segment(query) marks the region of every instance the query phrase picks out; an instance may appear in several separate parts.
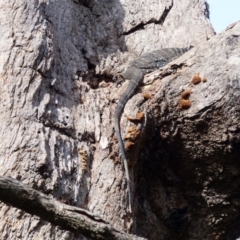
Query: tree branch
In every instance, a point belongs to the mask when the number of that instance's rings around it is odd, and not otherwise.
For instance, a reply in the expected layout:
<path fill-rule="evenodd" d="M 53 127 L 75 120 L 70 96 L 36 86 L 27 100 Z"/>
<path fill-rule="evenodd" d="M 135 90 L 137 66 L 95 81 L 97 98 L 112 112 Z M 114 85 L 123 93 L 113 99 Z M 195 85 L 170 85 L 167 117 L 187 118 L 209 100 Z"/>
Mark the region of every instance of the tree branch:
<path fill-rule="evenodd" d="M 25 211 L 28 213 L 39 216 L 40 218 L 71 232 L 79 233 L 86 237 L 93 239 L 110 239 L 108 240 L 115 239 L 127 240 L 134 239 L 138 240 L 145 239 L 133 235 L 129 235 L 125 233 L 119 231 L 115 229 L 108 223 L 99 217 L 83 209 L 71 206 L 61 203 L 53 198 L 33 189 L 30 187 L 21 183 L 18 181 L 9 177 L 0 176 L 0 200 L 15 207 Z"/>

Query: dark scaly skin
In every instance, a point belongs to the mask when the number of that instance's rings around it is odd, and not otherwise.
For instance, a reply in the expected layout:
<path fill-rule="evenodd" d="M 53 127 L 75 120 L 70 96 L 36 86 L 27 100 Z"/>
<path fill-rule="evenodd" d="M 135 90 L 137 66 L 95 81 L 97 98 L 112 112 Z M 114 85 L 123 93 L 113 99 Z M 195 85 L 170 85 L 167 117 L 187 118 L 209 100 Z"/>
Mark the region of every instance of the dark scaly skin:
<path fill-rule="evenodd" d="M 126 70 L 122 75 L 125 79 L 131 80 L 127 88 L 123 94 L 120 98 L 115 110 L 114 121 L 114 126 L 119 145 L 121 157 L 123 161 L 127 182 L 128 195 L 129 205 L 129 209 L 131 213 L 131 202 L 130 181 L 127 158 L 123 140 L 121 135 L 120 126 L 120 120 L 124 107 L 127 102 L 133 95 L 135 91 L 142 81 L 145 74 L 149 73 L 153 71 L 161 68 L 172 61 L 176 59 L 182 55 L 190 49 L 188 48 L 165 48 L 163 49 L 157 50 L 144 54 L 136 59 L 130 63 L 128 68 Z"/>
<path fill-rule="evenodd" d="M 131 203 L 130 184 L 130 180 L 129 175 L 128 166 L 124 144 L 121 134 L 120 127 L 120 120 L 122 112 L 127 101 L 131 98 L 139 84 L 142 80 L 143 79 L 143 75 L 142 71 L 136 68 L 132 67 L 129 66 L 126 72 L 127 73 L 131 75 L 131 81 L 127 88 L 123 94 L 120 98 L 116 108 L 115 110 L 114 121 L 114 126 L 119 145 L 121 157 L 123 161 L 127 181 L 127 185 L 129 201 L 129 209 L 131 213 Z M 125 78 L 125 73 L 124 75 Z"/>

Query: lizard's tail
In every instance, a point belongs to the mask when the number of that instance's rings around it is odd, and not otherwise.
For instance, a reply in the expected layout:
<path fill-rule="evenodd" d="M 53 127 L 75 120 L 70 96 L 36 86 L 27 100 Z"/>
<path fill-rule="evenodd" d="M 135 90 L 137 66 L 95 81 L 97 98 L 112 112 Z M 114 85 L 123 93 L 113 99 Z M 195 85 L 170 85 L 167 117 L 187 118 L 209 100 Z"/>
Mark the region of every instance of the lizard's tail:
<path fill-rule="evenodd" d="M 124 78 L 131 79 L 130 83 L 127 88 L 123 94 L 120 98 L 115 111 L 114 120 L 114 126 L 120 150 L 121 158 L 123 161 L 126 177 L 127 181 L 127 185 L 129 204 L 129 209 L 131 213 L 131 185 L 129 172 L 128 167 L 128 162 L 127 160 L 126 153 L 123 140 L 121 135 L 120 126 L 120 121 L 122 113 L 123 110 L 126 103 L 132 96 L 134 92 L 143 78 L 143 74 L 140 70 L 133 67 L 128 67 L 128 68 L 124 74 Z"/>
<path fill-rule="evenodd" d="M 132 208 L 131 206 L 132 202 L 131 195 L 131 184 L 129 175 L 128 166 L 127 159 L 125 159 L 127 158 L 123 159 L 123 162 L 126 173 L 127 184 L 128 196 L 128 204 L 130 213 L 132 212 Z"/>
<path fill-rule="evenodd" d="M 128 200 L 128 204 L 130 212 L 132 212 L 131 209 L 131 185 L 129 172 L 128 167 L 128 162 L 126 156 L 124 145 L 121 135 L 119 124 L 118 120 L 117 123 L 115 120 L 115 127 L 114 125 L 116 135 L 118 140 L 121 156 L 121 157 L 123 161 L 125 173 L 126 178 L 127 182 Z"/>
<path fill-rule="evenodd" d="M 126 171 L 127 187 L 128 193 L 129 209 L 130 213 L 132 212 L 131 205 L 131 186 L 130 177 L 127 164 L 128 164 L 127 159 L 125 159 L 123 160 L 125 171 Z"/>

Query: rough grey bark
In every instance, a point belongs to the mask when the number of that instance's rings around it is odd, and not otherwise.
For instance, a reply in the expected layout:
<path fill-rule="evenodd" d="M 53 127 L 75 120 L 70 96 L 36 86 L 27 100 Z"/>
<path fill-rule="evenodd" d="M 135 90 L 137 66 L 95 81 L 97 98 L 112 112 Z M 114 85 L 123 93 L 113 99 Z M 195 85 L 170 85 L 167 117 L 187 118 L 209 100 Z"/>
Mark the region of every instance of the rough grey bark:
<path fill-rule="evenodd" d="M 45 220 L 53 224 L 61 227 L 61 229 L 68 230 L 74 233 L 80 234 L 91 239 L 96 239 L 103 240 L 107 239 L 118 240 L 133 240 L 135 239 L 144 240 L 144 238 L 139 238 L 135 236 L 126 234 L 115 229 L 109 224 L 99 217 L 92 214 L 92 213 L 80 208 L 75 207 L 61 203 L 55 200 L 51 197 L 44 194 L 33 189 L 28 186 L 22 184 L 18 181 L 14 179 L 7 177 L 0 176 L 0 192 L 1 190 L 0 200 L 4 202 L 27 212 L 31 214 L 39 216 L 43 220 Z"/>
<path fill-rule="evenodd" d="M 142 126 L 142 131 L 140 147 L 136 144 L 136 148 L 131 150 L 133 168 L 132 173 L 135 177 L 136 215 L 135 221 L 137 233 L 150 239 L 227 239 L 232 240 L 240 237 L 239 220 L 240 207 L 239 203 L 240 197 L 239 193 L 240 183 L 240 139 L 239 135 L 240 125 L 240 77 L 239 73 L 240 55 L 240 22 L 237 22 L 218 35 L 203 44 L 199 45 L 171 64 L 160 71 L 156 71 L 145 78 L 146 83 L 156 79 L 146 90 L 153 97 L 145 104 L 141 94 L 137 94 L 129 103 L 126 110 L 127 116 L 135 111 L 144 111 L 147 117 L 145 127 Z M 197 72 L 203 81 L 195 85 L 192 81 Z M 180 109 L 179 105 L 182 101 L 189 101 L 191 105 L 184 109 Z"/>
<path fill-rule="evenodd" d="M 209 22 L 207 4 L 203 1 L 131 1 L 115 0 L 93 1 L 49 0 L 29 1 L 3 0 L 0 4 L 0 77 L 0 99 L 1 103 L 0 116 L 1 122 L 0 175 L 8 175 L 45 193 L 64 203 L 89 210 L 113 225 L 117 229 L 141 234 L 150 238 L 159 232 L 155 228 L 158 216 L 152 215 L 151 205 L 145 195 L 139 195 L 138 187 L 141 182 L 139 178 L 142 160 L 132 165 L 131 172 L 136 202 L 134 212 L 132 216 L 126 211 L 127 205 L 126 183 L 122 166 L 119 160 L 117 143 L 113 136 L 112 117 L 116 105 L 115 101 L 123 92 L 127 83 L 118 88 L 111 82 L 109 76 L 128 59 L 147 51 L 165 47 L 182 47 L 199 44 L 213 36 L 214 32 Z M 42 221 L 37 217 L 28 215 L 16 209 L 3 204 L 0 211 L 1 239 L 84 239 Z M 125 133 L 127 119 L 123 119 L 122 126 Z M 138 209 L 144 201 L 144 214 Z M 170 230 L 165 225 L 165 237 Z M 142 221 L 146 226 L 146 231 L 141 227 Z M 146 125 L 151 118 L 147 114 Z M 133 102 L 127 105 L 127 111 Z M 141 99 L 139 94 L 134 99 Z M 140 109 L 135 105 L 135 112 Z M 151 182 L 152 178 L 146 178 Z"/>

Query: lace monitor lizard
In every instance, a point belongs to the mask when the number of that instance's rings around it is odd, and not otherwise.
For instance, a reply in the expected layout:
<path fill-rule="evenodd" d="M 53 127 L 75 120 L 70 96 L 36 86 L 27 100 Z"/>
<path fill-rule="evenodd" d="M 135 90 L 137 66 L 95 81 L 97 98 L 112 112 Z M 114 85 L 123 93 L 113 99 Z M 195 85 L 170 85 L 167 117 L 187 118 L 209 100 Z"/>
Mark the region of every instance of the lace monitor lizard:
<path fill-rule="evenodd" d="M 128 67 L 126 69 L 121 75 L 124 79 L 129 79 L 130 82 L 127 88 L 123 94 L 120 98 L 116 107 L 113 121 L 114 123 L 114 127 L 118 142 L 121 156 L 124 166 L 127 184 L 129 207 L 131 213 L 131 203 L 130 180 L 128 166 L 127 158 L 123 140 L 121 135 L 120 126 L 120 119 L 125 105 L 127 101 L 131 98 L 135 91 L 142 81 L 145 74 L 149 73 L 153 71 L 161 68 L 172 61 L 176 59 L 182 55 L 191 48 L 163 48 L 163 49 L 152 51 L 142 55 L 137 58 L 133 61 L 129 63 Z"/>

